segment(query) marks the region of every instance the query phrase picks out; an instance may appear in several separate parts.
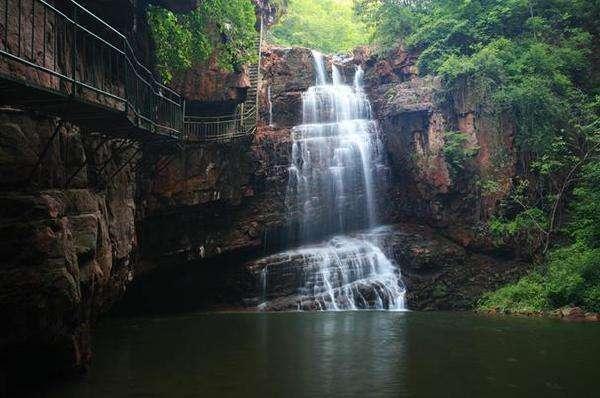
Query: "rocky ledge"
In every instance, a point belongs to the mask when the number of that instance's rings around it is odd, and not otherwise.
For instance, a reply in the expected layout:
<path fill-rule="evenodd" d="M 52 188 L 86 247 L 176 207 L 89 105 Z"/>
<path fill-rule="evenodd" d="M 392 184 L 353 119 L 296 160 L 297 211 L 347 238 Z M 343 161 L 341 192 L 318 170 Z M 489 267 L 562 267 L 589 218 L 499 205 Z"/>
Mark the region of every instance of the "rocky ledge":
<path fill-rule="evenodd" d="M 433 228 L 421 225 L 403 223 L 377 229 L 374 238 L 376 244 L 396 265 L 406 287 L 406 302 L 409 309 L 418 310 L 465 310 L 473 308 L 478 298 L 485 292 L 495 288 L 508 280 L 515 280 L 528 268 L 517 260 L 494 257 L 467 249 L 442 235 Z M 297 289 L 299 279 L 303 278 L 302 269 L 307 266 L 306 254 L 293 250 L 246 263 L 244 267 L 253 276 L 255 289 L 253 297 L 245 301 L 250 305 L 258 305 L 265 300 L 270 301 L 267 309 L 272 310 L 294 310 L 298 308 L 298 302 L 302 302 L 301 309 L 312 309 L 313 300 L 307 300 Z M 264 272 L 267 268 L 268 274 L 266 293 L 262 291 L 265 285 Z"/>
<path fill-rule="evenodd" d="M 495 310 L 487 310 L 481 312 L 490 315 L 509 315 L 531 317 L 544 317 L 557 319 L 568 322 L 600 322 L 600 313 L 586 312 L 581 307 L 570 307 L 566 306 L 552 311 L 528 311 L 506 312 Z"/>

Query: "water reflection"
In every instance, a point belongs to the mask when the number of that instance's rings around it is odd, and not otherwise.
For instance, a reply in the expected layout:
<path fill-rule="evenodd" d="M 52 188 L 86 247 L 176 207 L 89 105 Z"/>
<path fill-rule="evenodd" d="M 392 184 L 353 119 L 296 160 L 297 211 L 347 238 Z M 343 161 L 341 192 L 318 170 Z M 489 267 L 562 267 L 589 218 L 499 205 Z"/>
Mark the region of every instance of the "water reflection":
<path fill-rule="evenodd" d="M 112 320 L 102 326 L 95 341 L 96 357 L 91 373 L 84 381 L 57 387 L 42 396 L 95 398 L 101 397 L 448 397 L 593 396 L 588 393 L 594 391 L 600 355 L 600 325 L 584 325 L 510 318 L 493 319 L 461 314 L 430 314 L 366 311 L 333 313 L 272 313 L 204 314 L 156 319 Z"/>

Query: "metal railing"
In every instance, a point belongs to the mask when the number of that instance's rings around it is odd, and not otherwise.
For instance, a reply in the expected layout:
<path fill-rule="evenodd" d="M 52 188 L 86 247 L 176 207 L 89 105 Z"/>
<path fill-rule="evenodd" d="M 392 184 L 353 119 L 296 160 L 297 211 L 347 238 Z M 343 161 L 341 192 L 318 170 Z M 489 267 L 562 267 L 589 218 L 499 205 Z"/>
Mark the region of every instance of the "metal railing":
<path fill-rule="evenodd" d="M 26 85 L 36 87 L 84 102 L 122 112 L 135 126 L 154 133 L 165 134 L 179 139 L 183 131 L 183 101 L 180 95 L 155 80 L 152 73 L 137 59 L 131 45 L 125 36 L 76 2 L 72 0 L 63 0 L 60 8 L 44 0 L 0 0 L 0 46 L 0 56 L 9 62 L 0 64 L 0 74 L 11 80 L 21 81 Z"/>
<path fill-rule="evenodd" d="M 237 106 L 236 110 L 233 114 L 229 115 L 213 117 L 202 117 L 186 116 L 184 122 L 185 139 L 189 142 L 224 142 L 253 135 L 256 132 L 259 112 L 259 101 L 258 92 L 260 81 L 260 62 L 263 31 L 263 22 L 261 17 L 259 33 L 256 43 L 256 49 L 258 52 L 258 62 L 249 67 L 251 72 L 250 87 L 245 101 Z"/>
<path fill-rule="evenodd" d="M 184 125 L 186 142 L 221 142 L 228 141 L 253 134 L 256 130 L 256 119 L 257 111 L 255 106 L 244 108 L 242 105 L 235 114 L 231 115 L 216 117 L 200 117 L 186 116 Z"/>
<path fill-rule="evenodd" d="M 192 142 L 215 142 L 229 140 L 255 134 L 258 117 L 258 85 L 260 80 L 260 49 L 262 44 L 262 19 L 256 45 L 259 56 L 259 62 L 251 67 L 252 71 L 251 86 L 246 101 L 238 106 L 234 114 L 217 117 L 203 117 L 185 116 L 185 106 L 182 98 L 179 94 L 155 80 L 153 74 L 138 60 L 131 45 L 125 36 L 88 10 L 73 0 L 62 0 L 60 8 L 45 0 L 0 0 L 0 56 L 9 62 L 0 62 L 0 76 L 23 84 L 86 103 L 120 112 L 135 126 L 144 130 Z"/>

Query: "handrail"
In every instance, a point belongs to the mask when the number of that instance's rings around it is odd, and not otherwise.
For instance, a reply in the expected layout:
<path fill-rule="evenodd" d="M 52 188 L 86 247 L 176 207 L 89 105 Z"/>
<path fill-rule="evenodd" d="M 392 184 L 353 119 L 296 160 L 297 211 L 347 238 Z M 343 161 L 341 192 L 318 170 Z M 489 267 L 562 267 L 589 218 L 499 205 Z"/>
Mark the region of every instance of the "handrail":
<path fill-rule="evenodd" d="M 74 5 L 79 8 L 85 12 L 94 19 L 102 24 L 107 28 L 122 38 L 126 40 L 126 39 L 125 35 L 124 35 L 97 16 L 75 1 L 71 0 Z"/>
<path fill-rule="evenodd" d="M 33 78 L 25 71 L 0 67 L 0 73 L 12 80 L 18 79 L 25 80 L 25 84 L 39 87 L 87 102 L 97 103 L 122 112 L 132 124 L 150 132 L 180 138 L 183 133 L 184 106 L 182 96 L 155 79 L 153 73 L 138 60 L 127 37 L 74 0 L 63 0 L 61 8 L 45 0 L 0 0 L 0 8 L 4 4 L 4 23 L 0 35 L 0 55 L 9 61 L 19 63 L 40 73 Z M 49 80 L 41 75 L 50 76 Z"/>
<path fill-rule="evenodd" d="M 190 116 L 186 115 L 184 121 L 184 133 L 186 141 L 191 142 L 219 142 L 246 137 L 252 135 L 256 132 L 259 108 L 260 61 L 262 44 L 263 22 L 261 17 L 259 34 L 257 40 L 258 61 L 256 65 L 251 65 L 250 68 L 256 68 L 256 73 L 251 80 L 251 89 L 255 89 L 255 96 L 252 98 L 248 97 L 243 103 L 238 106 L 233 114 L 217 116 Z"/>
<path fill-rule="evenodd" d="M 143 130 L 193 142 L 212 141 L 242 137 L 254 134 L 258 117 L 258 87 L 260 79 L 260 51 L 262 40 L 262 17 L 257 42 L 259 57 L 258 64 L 249 66 L 256 69 L 256 74 L 251 77 L 251 88 L 256 90 L 256 96 L 239 105 L 234 114 L 207 117 L 185 115 L 185 104 L 180 94 L 156 80 L 154 74 L 141 63 L 126 36 L 74 0 L 63 0 L 61 8 L 46 0 L 0 0 L 0 57 L 36 71 L 33 75 L 22 68 L 14 68 L 0 63 L 0 76 L 67 97 L 113 109 L 121 113 L 134 125 Z"/>
<path fill-rule="evenodd" d="M 216 116 L 185 116 L 186 120 L 197 122 L 208 123 L 217 123 L 225 121 L 233 120 L 237 120 L 238 118 L 235 113 L 230 115 Z M 244 110 L 244 115 L 252 114 L 256 111 L 256 107 L 252 106 Z"/>

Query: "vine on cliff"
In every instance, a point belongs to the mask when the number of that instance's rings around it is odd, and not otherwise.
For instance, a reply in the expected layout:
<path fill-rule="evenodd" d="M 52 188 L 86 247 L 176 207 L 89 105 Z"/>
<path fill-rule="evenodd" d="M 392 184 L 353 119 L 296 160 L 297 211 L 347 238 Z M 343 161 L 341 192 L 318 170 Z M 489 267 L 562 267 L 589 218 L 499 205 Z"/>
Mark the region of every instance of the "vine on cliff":
<path fill-rule="evenodd" d="M 255 62 L 257 58 L 257 52 L 254 47 L 257 34 L 255 26 L 256 22 L 255 9 L 251 0 L 205 0 L 199 3 L 196 9 L 188 13 L 177 14 L 169 10 L 156 6 L 150 6 L 147 11 L 147 16 L 152 38 L 156 46 L 157 69 L 166 82 L 170 81 L 174 75 L 189 68 L 196 63 L 206 62 L 212 54 L 215 54 L 218 66 L 224 70 L 232 70 L 244 64 Z"/>
<path fill-rule="evenodd" d="M 469 140 L 467 134 L 459 131 L 446 131 L 444 137 L 444 141 L 443 154 L 450 168 L 451 177 L 456 178 L 465 167 L 468 162 L 477 154 L 479 147 L 475 146 L 470 146 L 468 142 Z"/>

